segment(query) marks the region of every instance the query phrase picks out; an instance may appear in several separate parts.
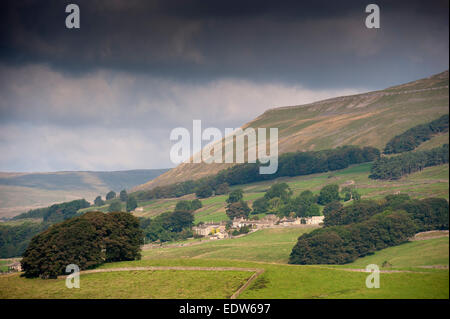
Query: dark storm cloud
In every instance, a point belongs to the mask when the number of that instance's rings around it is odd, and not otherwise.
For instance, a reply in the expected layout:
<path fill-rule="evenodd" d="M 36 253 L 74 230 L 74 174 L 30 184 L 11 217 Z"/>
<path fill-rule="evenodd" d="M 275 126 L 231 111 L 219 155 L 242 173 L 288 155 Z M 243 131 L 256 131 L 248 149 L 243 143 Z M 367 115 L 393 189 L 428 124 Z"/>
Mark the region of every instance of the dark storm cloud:
<path fill-rule="evenodd" d="M 381 7 L 381 30 L 367 29 L 364 25 L 366 5 L 373 1 L 213 1 L 208 0 L 160 1 L 113 0 L 69 1 L 7 0 L 0 5 L 0 171 L 105 170 L 170 167 L 169 150 L 173 143 L 169 140 L 170 130 L 180 126 L 191 129 L 193 119 L 201 119 L 203 127 L 236 128 L 256 117 L 271 107 L 302 104 L 327 98 L 383 88 L 434 74 L 448 68 L 448 1 L 374 1 Z M 79 4 L 81 12 L 81 30 L 65 29 L 65 6 L 70 3 Z"/>
<path fill-rule="evenodd" d="M 381 7 L 381 30 L 365 29 L 365 7 L 370 1 L 204 1 L 197 0 L 179 1 L 72 1 L 81 7 L 81 30 L 67 30 L 64 25 L 66 1 L 8 1 L 1 12 L 1 61 L 11 64 L 46 63 L 61 71 L 77 74 L 103 68 L 145 73 L 179 80 L 204 81 L 224 77 L 237 77 L 257 81 L 277 81 L 300 83 L 311 87 L 352 86 L 363 81 L 366 86 L 381 87 L 386 86 L 385 71 L 396 71 L 390 78 L 391 84 L 441 71 L 448 67 L 448 1 L 374 1 Z"/>

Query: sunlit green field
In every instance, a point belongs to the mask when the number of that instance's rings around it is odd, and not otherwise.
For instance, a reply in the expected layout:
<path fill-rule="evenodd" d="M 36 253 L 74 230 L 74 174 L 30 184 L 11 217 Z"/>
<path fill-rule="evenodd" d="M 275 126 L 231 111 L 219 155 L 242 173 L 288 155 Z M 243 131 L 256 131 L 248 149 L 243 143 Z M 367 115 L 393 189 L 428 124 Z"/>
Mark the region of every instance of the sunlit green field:
<path fill-rule="evenodd" d="M 157 298 L 161 299 L 168 298 L 229 298 L 239 287 L 245 283 L 252 273 L 248 272 L 230 271 L 159 270 L 155 271 L 127 271 L 86 274 L 80 276 L 80 288 L 66 288 L 65 279 L 46 280 L 21 278 L 18 274 L 10 275 L 4 275 L 0 277 L 0 298 L 90 298 Z"/>
<path fill-rule="evenodd" d="M 444 266 L 449 264 L 449 238 L 446 237 L 410 242 L 398 246 L 390 247 L 380 251 L 376 252 L 372 255 L 361 258 L 354 262 L 345 266 L 356 268 L 362 268 L 369 264 L 377 264 L 380 268 L 391 269 L 395 269 L 416 268 L 422 266 L 426 266 L 437 265 Z M 387 262 L 385 268 L 382 264 Z"/>
<path fill-rule="evenodd" d="M 299 236 L 316 228 L 313 225 L 309 227 L 292 227 L 263 229 L 243 237 L 224 240 L 211 241 L 196 245 L 188 246 L 180 248 L 167 248 L 146 250 L 142 253 L 144 259 L 169 258 L 221 258 L 251 261 L 287 263 L 291 251 Z"/>
<path fill-rule="evenodd" d="M 365 285 L 367 273 L 348 271 L 340 269 L 330 269 L 326 266 L 307 266 L 238 261 L 226 259 L 178 258 L 172 259 L 149 259 L 133 262 L 120 262 L 120 266 L 132 265 L 147 266 L 151 265 L 158 266 L 182 266 L 237 267 L 262 268 L 266 271 L 241 294 L 239 298 L 285 298 L 289 299 L 318 298 L 449 298 L 448 284 L 449 280 L 448 270 L 435 270 L 422 273 L 380 273 L 380 289 L 368 289 Z M 117 267 L 118 265 L 108 265 L 103 267 Z"/>

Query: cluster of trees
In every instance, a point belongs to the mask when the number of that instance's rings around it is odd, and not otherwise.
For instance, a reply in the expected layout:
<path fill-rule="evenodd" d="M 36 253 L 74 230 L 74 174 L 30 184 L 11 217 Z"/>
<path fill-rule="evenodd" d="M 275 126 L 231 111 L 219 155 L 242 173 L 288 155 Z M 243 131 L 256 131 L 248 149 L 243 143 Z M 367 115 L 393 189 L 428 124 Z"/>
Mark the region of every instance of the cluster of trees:
<path fill-rule="evenodd" d="M 444 144 L 443 146 L 423 151 L 409 152 L 395 156 L 389 157 L 384 157 L 380 158 L 373 163 L 369 177 L 373 179 L 382 179 L 393 180 L 401 178 L 404 175 L 419 171 L 426 167 L 440 165 L 449 162 L 449 144 Z"/>
<path fill-rule="evenodd" d="M 106 195 L 106 201 L 110 201 L 109 202 L 108 212 L 114 212 L 122 210 L 122 202 L 127 204 L 125 206 L 127 212 L 130 212 L 137 208 L 137 200 L 135 196 L 129 196 L 125 189 L 119 192 L 119 198 L 116 198 L 116 193 L 113 191 L 108 192 Z M 102 206 L 106 204 L 106 203 L 101 196 L 97 196 L 94 201 L 94 206 Z"/>
<path fill-rule="evenodd" d="M 178 201 L 175 207 L 175 211 L 186 211 L 193 212 L 197 210 L 198 209 L 202 208 L 202 203 L 199 199 L 195 199 L 191 201 L 189 200 L 182 200 Z"/>
<path fill-rule="evenodd" d="M 203 178 L 195 181 L 191 180 L 171 185 L 157 187 L 148 191 L 140 191 L 135 194 L 139 200 L 147 200 L 157 198 L 162 198 L 179 197 L 188 194 L 195 193 L 200 198 L 205 198 L 217 194 L 228 193 L 228 185 L 238 185 L 265 180 L 270 180 L 285 176 L 296 176 L 331 171 L 345 168 L 352 164 L 356 164 L 373 161 L 380 157 L 380 152 L 377 148 L 369 147 L 344 146 L 329 150 L 286 153 L 279 156 L 278 163 L 278 171 L 274 174 L 259 174 L 259 168 L 262 163 L 247 163 L 236 165 L 221 171 L 216 175 Z"/>
<path fill-rule="evenodd" d="M 227 203 L 226 209 L 226 213 L 229 219 L 232 220 L 235 218 L 244 217 L 242 218 L 246 218 L 250 215 L 251 210 L 248 205 L 243 199 L 243 190 L 241 189 L 237 189 L 232 191 L 226 201 Z"/>
<path fill-rule="evenodd" d="M 152 219 L 148 218 L 140 218 L 140 224 L 145 237 L 149 241 L 154 242 L 158 241 L 163 242 L 186 239 L 193 236 L 192 229 L 194 218 L 192 211 L 175 211 L 173 212 L 167 212 L 157 216 Z"/>
<path fill-rule="evenodd" d="M 296 197 L 292 197 L 292 192 L 286 183 L 276 183 L 278 184 L 273 184 L 263 197 L 258 199 L 253 202 L 252 211 L 253 214 L 267 213 L 276 214 L 280 216 L 288 216 L 293 213 L 297 217 L 303 217 L 320 216 L 320 210 L 319 205 L 326 205 L 333 202 L 338 203 L 342 199 L 340 195 L 338 184 L 330 184 L 323 187 L 318 195 L 314 195 L 310 190 L 305 190 Z M 342 190 L 345 196 L 344 200 L 350 200 L 350 199 L 359 200 L 360 196 L 356 190 L 348 187 Z M 352 194 L 350 198 L 346 195 L 349 191 Z"/>
<path fill-rule="evenodd" d="M 416 233 L 424 231 L 448 229 L 449 219 L 449 205 L 447 200 L 439 198 L 429 198 L 421 200 L 410 199 L 408 195 L 388 195 L 381 201 L 366 200 L 362 201 L 355 201 L 352 205 L 345 207 L 335 201 L 326 205 L 323 212 L 325 216 L 324 223 L 325 227 L 301 236 L 292 251 L 290 257 L 290 263 L 297 264 L 341 264 L 351 262 L 358 258 L 387 247 L 400 244 Z"/>
<path fill-rule="evenodd" d="M 430 139 L 435 134 L 443 132 L 447 132 L 449 128 L 449 115 L 447 114 L 429 123 L 418 125 L 391 139 L 387 144 L 384 150 L 384 154 L 393 154 L 405 152 L 413 150 L 417 147 L 422 143 Z"/>
<path fill-rule="evenodd" d="M 364 221 L 379 213 L 387 210 L 396 211 L 401 210 L 407 212 L 416 224 L 418 232 L 433 230 L 437 230 L 448 229 L 449 221 L 449 206 L 447 200 L 440 198 L 412 199 L 406 194 L 401 194 L 397 195 L 388 195 L 382 201 L 366 200 L 355 202 L 351 205 L 344 207 L 335 207 L 335 209 L 324 209 L 324 225 L 327 226 L 347 225 Z"/>
<path fill-rule="evenodd" d="M 44 222 L 54 223 L 58 222 L 74 217 L 79 209 L 87 208 L 91 206 L 85 199 L 76 200 L 52 205 L 48 207 L 44 208 L 30 210 L 26 213 L 24 213 L 14 217 L 13 220 L 25 219 L 30 218 L 42 218 Z"/>
<path fill-rule="evenodd" d="M 139 220 L 130 214 L 119 212 L 105 214 L 101 212 L 90 212 L 53 225 L 48 229 L 32 238 L 24 254 L 21 262 L 25 277 L 54 278 L 65 273 L 66 265 L 75 264 L 82 270 L 92 268 L 106 262 L 112 261 L 133 260 L 140 258 L 140 246 L 142 242 L 142 231 L 139 226 Z"/>
<path fill-rule="evenodd" d="M 333 226 L 315 230 L 312 232 L 301 236 L 290 254 L 289 263 L 294 264 L 343 264 L 351 262 L 358 258 L 390 246 L 401 244 L 414 234 L 415 225 L 413 221 L 407 213 L 399 211 L 393 212 L 387 211 L 375 215 L 365 221 L 342 226 Z"/>
<path fill-rule="evenodd" d="M 122 202 L 125 202 L 125 208 L 127 212 L 130 212 L 136 209 L 138 206 L 135 196 L 128 196 L 126 190 L 121 190 L 120 194 L 118 199 L 115 199 L 115 193 L 111 200 L 108 208 L 108 212 L 113 212 L 122 211 Z"/>
<path fill-rule="evenodd" d="M 0 258 L 7 258 L 19 256 L 24 252 L 30 241 L 32 237 L 49 227 L 49 224 L 40 222 L 24 221 L 23 223 L 15 224 L 11 225 L 0 223 Z"/>

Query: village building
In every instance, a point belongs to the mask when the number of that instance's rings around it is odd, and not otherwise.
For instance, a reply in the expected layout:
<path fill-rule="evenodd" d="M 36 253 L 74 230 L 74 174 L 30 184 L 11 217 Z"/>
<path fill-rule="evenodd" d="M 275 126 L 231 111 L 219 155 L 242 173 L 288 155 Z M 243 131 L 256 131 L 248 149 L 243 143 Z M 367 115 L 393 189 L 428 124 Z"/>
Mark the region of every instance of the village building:
<path fill-rule="evenodd" d="M 206 236 L 210 236 L 214 238 L 211 239 L 221 239 L 226 238 L 228 237 L 228 233 L 226 231 L 226 222 L 222 222 L 218 223 L 210 222 L 212 223 L 205 223 L 195 227 L 194 226 L 192 231 L 198 235 Z"/>
<path fill-rule="evenodd" d="M 8 270 L 11 272 L 18 272 L 22 271 L 21 263 L 19 262 L 15 262 L 13 263 L 8 266 Z"/>
<path fill-rule="evenodd" d="M 234 218 L 230 226 L 231 229 L 239 229 L 243 227 L 248 227 L 253 230 L 263 229 L 264 228 L 283 227 L 290 226 L 317 225 L 323 222 L 325 216 L 299 217 L 286 217 L 280 218 L 273 214 L 269 214 L 260 219 L 256 219 Z M 227 222 L 221 221 L 223 222 L 215 222 L 205 223 L 195 227 L 192 229 L 195 234 L 207 237 L 208 235 L 212 239 L 220 239 L 229 238 L 230 236 L 226 226 Z"/>

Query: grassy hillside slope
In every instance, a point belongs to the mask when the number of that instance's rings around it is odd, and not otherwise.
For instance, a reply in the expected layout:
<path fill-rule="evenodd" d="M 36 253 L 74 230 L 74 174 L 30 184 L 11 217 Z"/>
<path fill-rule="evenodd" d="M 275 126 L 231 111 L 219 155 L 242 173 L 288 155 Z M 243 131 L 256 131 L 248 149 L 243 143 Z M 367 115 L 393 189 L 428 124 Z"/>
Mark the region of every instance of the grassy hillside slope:
<path fill-rule="evenodd" d="M 329 99 L 304 105 L 283 107 L 268 110 L 254 120 L 244 125 L 243 128 L 252 127 L 279 128 L 279 153 L 303 150 L 317 150 L 333 148 L 348 144 L 364 146 L 372 146 L 382 149 L 391 138 L 416 125 L 429 122 L 448 112 L 449 103 L 448 76 L 448 70 L 439 74 L 424 79 L 378 91 Z M 196 179 L 215 173 L 233 164 L 195 164 L 183 163 L 155 179 L 134 189 L 137 190 L 150 189 L 159 185 L 165 185 L 185 180 Z"/>
<path fill-rule="evenodd" d="M 378 199 L 397 192 L 409 194 L 413 198 L 440 197 L 448 199 L 449 185 L 449 164 L 425 168 L 423 171 L 411 174 L 395 181 L 373 180 L 369 178 L 371 163 L 366 163 L 349 167 L 345 169 L 332 172 L 293 177 L 285 177 L 270 181 L 260 182 L 237 186 L 244 190 L 244 198 L 250 205 L 256 199 L 263 196 L 273 183 L 286 182 L 296 195 L 306 190 L 310 190 L 317 195 L 323 186 L 334 183 L 342 186 L 350 183 L 357 188 L 363 199 Z M 195 212 L 195 223 L 228 220 L 225 210 L 227 195 L 221 195 L 203 199 L 201 199 L 203 207 Z M 137 203 L 144 210 L 134 215 L 145 217 L 152 217 L 164 212 L 173 210 L 180 199 L 194 199 L 195 195 L 191 194 L 180 198 L 158 199 Z M 106 211 L 107 206 L 98 208 Z M 88 211 L 96 208 L 89 208 Z"/>

